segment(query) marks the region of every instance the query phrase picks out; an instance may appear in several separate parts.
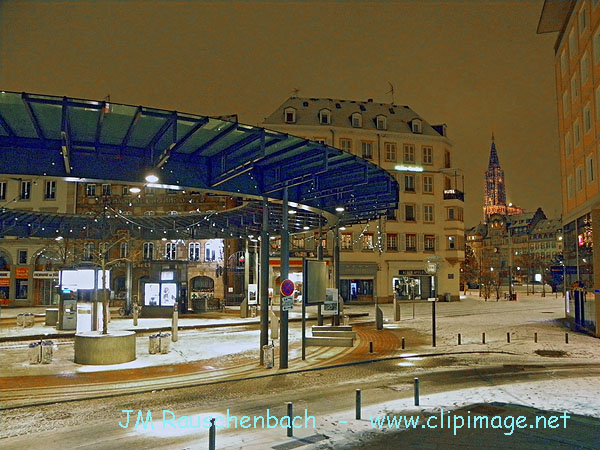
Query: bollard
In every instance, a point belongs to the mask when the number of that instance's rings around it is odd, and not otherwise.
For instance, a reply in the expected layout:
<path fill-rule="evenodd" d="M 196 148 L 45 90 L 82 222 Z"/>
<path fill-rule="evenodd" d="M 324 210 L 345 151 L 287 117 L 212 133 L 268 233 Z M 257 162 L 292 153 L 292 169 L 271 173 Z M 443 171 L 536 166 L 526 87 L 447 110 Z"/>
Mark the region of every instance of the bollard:
<path fill-rule="evenodd" d="M 419 378 L 414 378 L 414 404 L 415 406 L 419 406 Z"/>
<path fill-rule="evenodd" d="M 210 418 L 211 425 L 209 429 L 209 450 L 216 450 L 216 435 L 215 418 Z"/>
<path fill-rule="evenodd" d="M 507 332 L 507 343 L 510 343 L 510 332 Z"/>
<path fill-rule="evenodd" d="M 355 402 L 356 408 L 356 420 L 360 420 L 361 418 L 361 391 L 360 389 L 356 389 L 356 398 Z"/>
<path fill-rule="evenodd" d="M 173 308 L 172 329 L 172 340 L 173 342 L 177 342 L 178 338 L 178 308 L 176 303 Z"/>
<path fill-rule="evenodd" d="M 133 310 L 133 324 L 134 326 L 138 326 L 138 313 L 139 315 L 138 307 L 137 303 L 134 303 Z"/>
<path fill-rule="evenodd" d="M 485 332 L 483 332 L 482 335 L 482 343 L 485 344 Z"/>
<path fill-rule="evenodd" d="M 401 339 L 401 348 L 404 349 L 405 349 L 405 339 L 403 336 Z"/>
<path fill-rule="evenodd" d="M 458 345 L 461 345 L 461 335 L 462 334 L 458 333 Z"/>
<path fill-rule="evenodd" d="M 537 343 L 538 341 L 538 334 L 536 331 L 534 334 L 534 342 Z"/>
<path fill-rule="evenodd" d="M 565 343 L 568 344 L 569 342 L 569 336 L 567 331 L 565 334 Z"/>
<path fill-rule="evenodd" d="M 369 344 L 369 353 L 373 353 L 373 343 L 372 340 Z"/>
<path fill-rule="evenodd" d="M 288 422 L 287 433 L 287 437 L 292 437 L 293 435 L 292 421 L 293 419 L 293 403 L 288 401 L 287 406 L 287 413 L 289 421 Z"/>

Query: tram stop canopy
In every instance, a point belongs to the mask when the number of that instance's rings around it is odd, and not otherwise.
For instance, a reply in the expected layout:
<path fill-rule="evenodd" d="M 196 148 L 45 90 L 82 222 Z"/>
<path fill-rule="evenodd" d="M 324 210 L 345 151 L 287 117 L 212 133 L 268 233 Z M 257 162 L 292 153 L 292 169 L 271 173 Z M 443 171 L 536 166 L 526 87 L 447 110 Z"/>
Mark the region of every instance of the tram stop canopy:
<path fill-rule="evenodd" d="M 57 177 L 69 181 L 92 182 L 114 182 L 143 186 L 149 173 L 158 176 L 155 186 L 179 190 L 190 189 L 242 197 L 245 201 L 243 206 L 220 212 L 174 216 L 130 217 L 108 207 L 101 216 L 54 214 L 18 210 L 4 207 L 0 209 L 0 235 L 49 236 L 66 233 L 91 237 L 102 234 L 102 230 L 127 228 L 147 238 L 166 236 L 172 238 L 175 232 L 197 237 L 235 237 L 259 233 L 262 222 L 260 200 L 267 197 L 270 202 L 270 228 L 275 235 L 280 231 L 283 190 L 287 188 L 288 202 L 300 212 L 290 224 L 291 233 L 329 224 L 352 225 L 392 213 L 398 203 L 398 185 L 391 174 L 364 159 L 314 141 L 218 118 L 109 102 L 15 92 L 1 92 L 0 99 L 0 172 L 8 175 Z"/>

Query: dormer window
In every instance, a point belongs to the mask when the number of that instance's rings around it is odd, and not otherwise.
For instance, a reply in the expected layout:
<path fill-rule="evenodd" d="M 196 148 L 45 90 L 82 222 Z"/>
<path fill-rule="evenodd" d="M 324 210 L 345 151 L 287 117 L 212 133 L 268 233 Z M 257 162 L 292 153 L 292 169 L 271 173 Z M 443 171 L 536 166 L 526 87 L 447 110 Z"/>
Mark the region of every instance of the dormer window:
<path fill-rule="evenodd" d="M 319 111 L 319 120 L 320 124 L 331 124 L 331 111 L 327 109 L 323 109 Z"/>
<path fill-rule="evenodd" d="M 359 128 L 363 127 L 362 126 L 362 115 L 359 113 L 353 113 L 351 117 L 351 121 L 352 127 Z"/>
<path fill-rule="evenodd" d="M 386 116 L 382 115 L 378 115 L 376 118 L 376 128 L 379 130 L 386 130 L 387 128 L 387 120 Z"/>
<path fill-rule="evenodd" d="M 296 121 L 296 112 L 295 108 L 289 107 L 284 110 L 284 119 L 285 123 L 295 123 Z"/>
<path fill-rule="evenodd" d="M 414 119 L 412 122 L 412 132 L 414 133 L 421 134 L 422 132 L 422 121 L 419 119 Z"/>

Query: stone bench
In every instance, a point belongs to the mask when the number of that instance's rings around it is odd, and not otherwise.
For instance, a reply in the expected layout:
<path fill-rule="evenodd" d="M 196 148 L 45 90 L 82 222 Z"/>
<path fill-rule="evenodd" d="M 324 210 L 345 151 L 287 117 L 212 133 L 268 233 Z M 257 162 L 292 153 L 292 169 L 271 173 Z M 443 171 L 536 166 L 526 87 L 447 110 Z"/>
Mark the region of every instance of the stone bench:
<path fill-rule="evenodd" d="M 350 331 L 327 331 L 313 330 L 312 332 L 312 336 L 317 337 L 336 337 L 349 338 L 356 339 L 356 332 Z"/>
<path fill-rule="evenodd" d="M 353 339 L 346 337 L 305 337 L 305 346 L 321 346 L 344 347 L 353 347 Z"/>

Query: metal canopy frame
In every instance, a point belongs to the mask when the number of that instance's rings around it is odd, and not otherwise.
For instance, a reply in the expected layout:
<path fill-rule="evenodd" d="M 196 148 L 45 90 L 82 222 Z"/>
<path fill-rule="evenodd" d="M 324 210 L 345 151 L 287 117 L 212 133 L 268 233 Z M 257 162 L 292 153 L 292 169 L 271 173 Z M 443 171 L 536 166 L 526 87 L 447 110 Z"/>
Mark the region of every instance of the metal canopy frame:
<path fill-rule="evenodd" d="M 1 92 L 0 97 L 0 165 L 2 173 L 21 176 L 44 176 L 84 182 L 105 181 L 141 185 L 148 173 L 154 172 L 165 187 L 176 189 L 191 188 L 254 199 L 268 197 L 271 202 L 280 202 L 287 186 L 289 202 L 309 211 L 300 222 L 311 228 L 324 224 L 320 215 L 343 225 L 364 222 L 392 212 L 398 205 L 398 184 L 391 174 L 362 158 L 310 140 L 218 118 L 116 103 L 27 93 Z M 40 234 L 44 224 L 59 224 L 58 229 L 62 230 L 99 228 L 97 217 L 9 211 L 5 208 L 0 213 L 0 233 L 6 234 L 7 229 L 29 231 L 14 222 L 28 221 Z M 243 207 L 218 214 L 227 225 L 212 227 L 223 231 L 204 234 L 226 237 L 247 232 L 258 234 L 259 228 L 251 226 L 258 207 L 253 201 Z M 163 233 L 168 227 L 180 231 L 198 219 L 197 215 L 171 217 L 135 218 L 142 230 L 155 224 Z M 135 219 L 114 214 L 101 219 L 114 224 L 110 230 Z M 273 229 L 278 230 L 281 214 L 273 217 Z M 336 207 L 344 207 L 344 213 L 336 212 Z"/>

